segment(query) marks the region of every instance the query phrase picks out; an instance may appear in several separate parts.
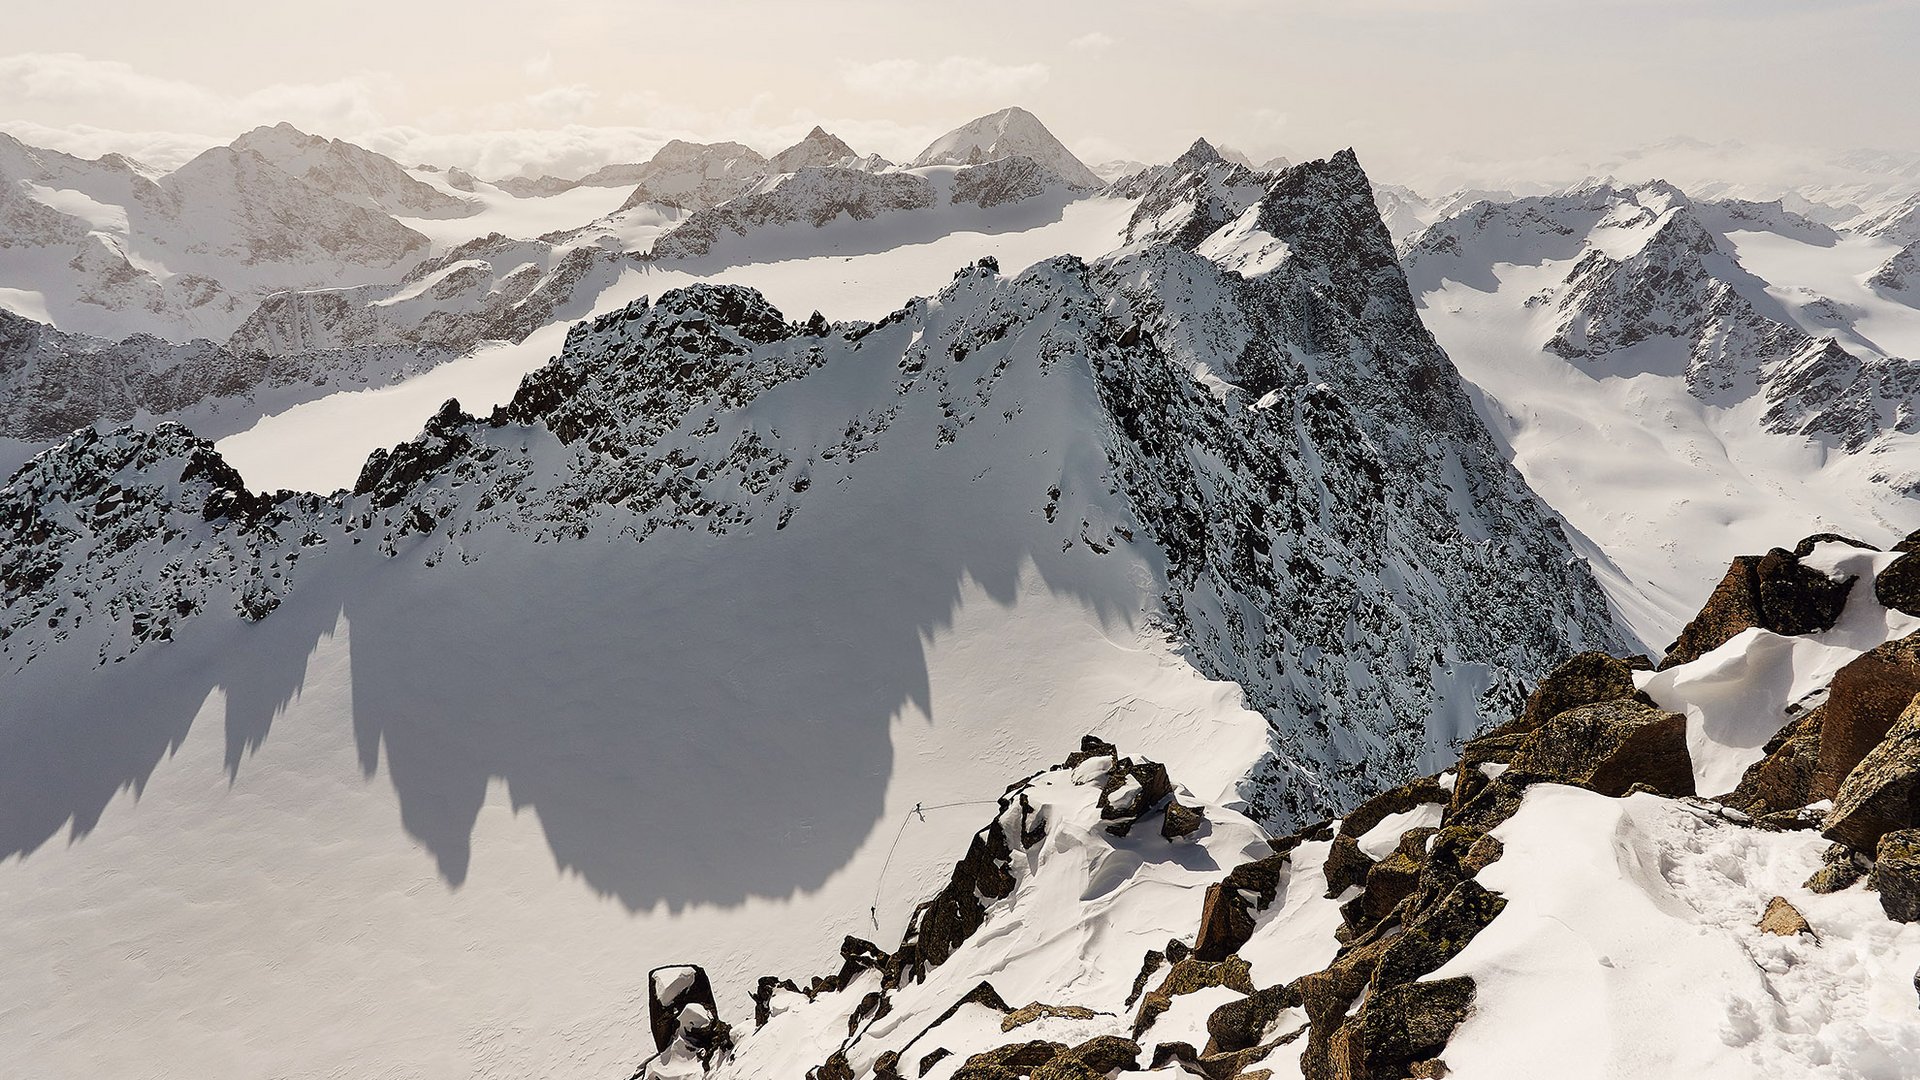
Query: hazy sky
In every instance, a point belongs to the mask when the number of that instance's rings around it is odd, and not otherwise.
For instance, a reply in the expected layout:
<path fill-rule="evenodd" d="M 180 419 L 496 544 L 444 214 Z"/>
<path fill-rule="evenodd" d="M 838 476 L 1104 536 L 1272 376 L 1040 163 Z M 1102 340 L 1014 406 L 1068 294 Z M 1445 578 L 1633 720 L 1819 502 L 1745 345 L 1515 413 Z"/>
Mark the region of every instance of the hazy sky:
<path fill-rule="evenodd" d="M 1255 155 L 1317 156 L 1354 144 L 1377 177 L 1408 178 L 1486 163 L 1588 162 L 1676 135 L 1811 149 L 1863 146 L 1920 152 L 1920 111 L 1913 108 L 1920 51 L 1920 0 L 1423 0 L 973 0 L 935 4 L 872 0 L 628 0 L 426 2 L 347 0 L 298 5 L 182 0 L 157 2 L 14 4 L 7 18 L 12 55 L 0 56 L 0 127 L 34 143 L 92 154 L 115 148 L 167 165 L 254 125 L 282 120 L 412 159 L 464 165 L 489 176 L 525 171 L 575 173 L 598 163 L 643 157 L 667 137 L 732 138 L 772 152 L 821 122 L 861 150 L 906 157 L 946 128 L 1009 103 L 1028 106 L 1090 164 L 1117 157 L 1164 160 L 1202 133 Z"/>

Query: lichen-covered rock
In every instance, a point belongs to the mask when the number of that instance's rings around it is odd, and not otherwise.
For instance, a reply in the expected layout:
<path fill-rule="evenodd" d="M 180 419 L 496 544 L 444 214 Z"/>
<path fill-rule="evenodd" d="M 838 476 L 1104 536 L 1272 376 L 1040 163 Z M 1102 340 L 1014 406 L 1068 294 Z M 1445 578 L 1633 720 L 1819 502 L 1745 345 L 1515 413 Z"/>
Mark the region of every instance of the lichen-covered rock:
<path fill-rule="evenodd" d="M 1576 707 L 1624 698 L 1633 698 L 1652 704 L 1636 687 L 1633 678 L 1633 671 L 1652 669 L 1651 661 L 1638 655 L 1624 660 L 1599 651 L 1588 651 L 1577 654 L 1550 672 L 1529 696 L 1521 719 L 1524 729 L 1533 730 L 1551 718 Z"/>
<path fill-rule="evenodd" d="M 1824 836 L 1862 851 L 1872 850 L 1883 834 L 1920 825 L 1920 697 L 1914 697 L 1881 741 L 1851 770 L 1834 798 L 1834 804 L 1825 821 Z"/>
<path fill-rule="evenodd" d="M 1001 1031 L 1007 1032 L 1044 1018 L 1091 1019 L 1098 1015 L 1093 1010 L 1080 1006 L 1048 1004 L 1036 1001 L 1011 1012 L 1002 1020 Z"/>
<path fill-rule="evenodd" d="M 1290 855 L 1284 851 L 1273 855 L 1238 866 L 1219 882 L 1209 886 L 1203 901 L 1200 922 L 1193 948 L 1193 957 L 1204 962 L 1223 961 L 1238 951 L 1253 934 L 1256 914 L 1274 901 L 1281 876 L 1286 870 Z"/>
<path fill-rule="evenodd" d="M 1144 995 L 1135 1018 L 1133 1032 L 1136 1038 L 1151 1027 L 1155 1020 L 1171 1006 L 1174 997 L 1217 986 L 1223 986 L 1247 995 L 1255 991 L 1248 963 L 1235 955 L 1211 964 L 1191 956 L 1174 963 L 1160 986 Z"/>
<path fill-rule="evenodd" d="M 1366 1077 L 1406 1077 L 1413 1062 L 1438 1056 L 1457 1027 L 1471 1014 L 1476 990 L 1472 978 L 1463 976 L 1439 981 L 1402 983 L 1386 989 L 1368 1000 L 1358 1021 L 1356 1049 Z"/>
<path fill-rule="evenodd" d="M 1900 922 L 1920 922 L 1920 829 L 1910 828 L 1891 831 L 1882 835 L 1876 844 L 1872 883 L 1878 893 L 1881 905 L 1889 919 Z"/>
<path fill-rule="evenodd" d="M 1685 627 L 1659 666 L 1662 670 L 1699 658 L 1751 626 L 1783 634 L 1808 634 L 1831 628 L 1840 616 L 1852 580 L 1835 581 L 1819 570 L 1803 565 L 1794 553 L 1777 547 L 1763 556 L 1736 556 L 1727 573 L 1696 617 Z"/>
<path fill-rule="evenodd" d="M 1606 795 L 1620 796 L 1637 783 L 1668 795 L 1694 794 L 1693 772 L 1686 742 L 1686 721 L 1683 714 L 1666 712 L 1627 698 L 1573 709 L 1551 719 L 1529 735 L 1511 764 L 1514 772 L 1555 781 L 1580 784 Z"/>
<path fill-rule="evenodd" d="M 1833 677 L 1821 727 L 1818 759 L 1810 794 L 1816 799 L 1836 799 L 1842 782 L 1884 737 L 1920 690 L 1920 635 L 1913 635 L 1878 645 L 1841 667 Z"/>
<path fill-rule="evenodd" d="M 1803 887 L 1817 894 L 1829 894 L 1849 888 L 1867 875 L 1871 868 L 1871 859 L 1842 843 L 1834 843 L 1823 853 L 1823 866 L 1809 877 Z"/>
<path fill-rule="evenodd" d="M 1382 954 L 1373 976 L 1372 984 L 1376 992 L 1417 979 L 1437 969 L 1457 954 L 1505 908 L 1506 900 L 1469 878 L 1459 883 L 1441 900 L 1407 923 L 1402 934 L 1391 940 Z"/>

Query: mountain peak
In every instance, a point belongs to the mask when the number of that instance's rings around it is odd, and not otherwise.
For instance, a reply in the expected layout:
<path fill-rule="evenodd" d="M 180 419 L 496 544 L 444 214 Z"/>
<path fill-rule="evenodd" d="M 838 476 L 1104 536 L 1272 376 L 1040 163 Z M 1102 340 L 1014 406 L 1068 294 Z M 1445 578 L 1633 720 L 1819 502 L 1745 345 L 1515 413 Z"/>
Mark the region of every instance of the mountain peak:
<path fill-rule="evenodd" d="M 1064 179 L 1073 187 L 1091 191 L 1102 186 L 1099 178 L 1062 144 L 1032 112 L 1013 106 L 975 119 L 949 132 L 933 142 L 911 163 L 913 167 L 944 165 L 973 165 L 1015 156 L 1029 157 Z"/>
<path fill-rule="evenodd" d="M 771 157 L 768 162 L 769 171 L 775 173 L 790 173 L 804 167 L 826 167 L 859 157 L 846 143 L 816 124 L 803 140 Z"/>

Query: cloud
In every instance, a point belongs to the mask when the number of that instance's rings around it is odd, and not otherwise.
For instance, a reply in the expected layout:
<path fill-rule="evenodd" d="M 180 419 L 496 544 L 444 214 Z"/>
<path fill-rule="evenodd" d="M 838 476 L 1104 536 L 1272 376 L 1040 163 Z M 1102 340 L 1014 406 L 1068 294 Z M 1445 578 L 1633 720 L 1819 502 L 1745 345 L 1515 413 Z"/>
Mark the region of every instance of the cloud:
<path fill-rule="evenodd" d="M 530 78 L 544 80 L 550 76 L 553 68 L 553 54 L 549 51 L 528 59 L 522 66 L 523 72 Z"/>
<path fill-rule="evenodd" d="M 574 123 L 585 119 L 593 110 L 599 98 L 598 92 L 581 83 L 550 87 L 525 98 L 524 105 L 535 119 L 555 123 Z"/>
<path fill-rule="evenodd" d="M 250 127 L 286 120 L 307 129 L 334 130 L 372 126 L 386 121 L 381 102 L 393 101 L 401 93 L 393 78 L 372 73 L 358 73 L 321 83 L 277 83 L 243 94 L 224 93 L 189 81 L 150 75 L 122 62 L 90 58 L 76 53 L 23 53 L 0 58 L 0 115 L 62 117 L 74 122 L 95 122 L 111 117 L 114 124 L 130 129 L 237 133 Z"/>
<path fill-rule="evenodd" d="M 850 65 L 843 70 L 842 81 L 851 89 L 881 97 L 964 98 L 990 98 L 1001 101 L 1043 85 L 1051 74 L 1045 63 L 1002 64 L 976 57 L 951 56 L 930 62 L 911 59 L 886 59 Z"/>
<path fill-rule="evenodd" d="M 1115 43 L 1115 38 L 1096 30 L 1071 39 L 1067 44 L 1069 49 L 1080 52 L 1097 52 L 1104 51 Z"/>

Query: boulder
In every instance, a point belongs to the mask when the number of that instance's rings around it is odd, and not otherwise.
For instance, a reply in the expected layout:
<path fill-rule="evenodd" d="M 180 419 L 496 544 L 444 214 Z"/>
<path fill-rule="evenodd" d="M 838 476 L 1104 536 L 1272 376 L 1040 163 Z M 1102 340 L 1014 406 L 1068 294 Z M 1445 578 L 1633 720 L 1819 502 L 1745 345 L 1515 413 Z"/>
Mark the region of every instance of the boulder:
<path fill-rule="evenodd" d="M 1775 896 L 1770 901 L 1757 925 L 1760 932 L 1790 937 L 1802 934 L 1814 936 L 1811 926 L 1797 909 L 1783 897 Z"/>
<path fill-rule="evenodd" d="M 1763 556 L 1738 556 L 1697 616 L 1685 627 L 1660 664 L 1662 670 L 1697 659 L 1749 628 L 1758 627 L 1782 634 L 1806 634 L 1830 629 L 1839 617 L 1851 585 L 1851 579 L 1836 581 L 1817 569 L 1803 565 L 1796 553 L 1776 547 Z"/>
<path fill-rule="evenodd" d="M 1819 755 L 1810 793 L 1814 800 L 1836 798 L 1842 782 L 1884 737 L 1920 689 L 1920 633 L 1881 644 L 1844 665 L 1833 677 L 1821 729 Z"/>
<path fill-rule="evenodd" d="M 696 965 L 667 965 L 649 971 L 649 1023 L 656 1050 L 664 1052 L 684 1027 L 705 1027 L 718 1022 L 719 1014 L 710 981 L 703 968 Z"/>
<path fill-rule="evenodd" d="M 1824 854 L 1822 867 L 1809 877 L 1803 887 L 1814 893 L 1823 895 L 1841 891 L 1850 887 L 1866 875 L 1870 868 L 1870 860 L 1846 845 L 1834 842 Z"/>
<path fill-rule="evenodd" d="M 1250 995 L 1221 1005 L 1209 1016 L 1207 1027 L 1210 1039 L 1206 1052 L 1208 1056 L 1251 1048 L 1259 1044 L 1267 1029 L 1285 1010 L 1301 1006 L 1301 996 L 1292 983 L 1260 990 Z"/>
<path fill-rule="evenodd" d="M 1373 995 L 1377 997 L 1385 989 L 1413 981 L 1437 969 L 1455 956 L 1504 909 L 1506 900 L 1470 878 L 1459 883 L 1442 900 L 1419 914 L 1409 922 L 1403 933 L 1389 942 L 1381 956 L 1372 978 Z"/>
<path fill-rule="evenodd" d="M 1834 806 L 1827 816 L 1823 833 L 1830 839 L 1862 851 L 1873 850 L 1883 834 L 1920 825 L 1920 697 L 1914 697 L 1882 739 L 1847 776 L 1834 798 Z"/>
<path fill-rule="evenodd" d="M 1001 1029 L 1005 1033 L 1044 1018 L 1059 1018 L 1079 1020 L 1093 1019 L 1097 1014 L 1092 1010 L 1080 1006 L 1047 1004 L 1036 1001 L 1011 1012 L 1002 1020 Z"/>
<path fill-rule="evenodd" d="M 1895 560 L 1876 576 L 1874 586 L 1876 599 L 1881 605 L 1911 615 L 1920 616 L 1920 552 L 1908 551 Z"/>
<path fill-rule="evenodd" d="M 1798 557 L 1804 558 L 1812 553 L 1817 545 L 1823 543 L 1842 543 L 1861 549 L 1872 551 L 1880 550 L 1870 544 L 1842 534 L 1827 532 L 1821 532 L 1809 536 L 1798 542 L 1792 552 Z"/>
<path fill-rule="evenodd" d="M 1448 810 L 1449 818 L 1461 811 L 1467 803 L 1473 800 L 1489 782 L 1490 778 L 1481 766 L 1505 766 L 1510 763 L 1532 729 L 1520 730 L 1517 722 L 1513 730 L 1483 735 L 1464 744 L 1455 771 L 1455 779 Z"/>
<path fill-rule="evenodd" d="M 1528 698 L 1521 719 L 1521 725 L 1527 730 L 1534 730 L 1547 720 L 1573 708 L 1622 698 L 1635 698 L 1650 706 L 1652 701 L 1639 692 L 1633 681 L 1633 671 L 1652 669 L 1651 661 L 1637 656 L 1624 661 L 1603 652 L 1589 651 L 1577 654 L 1557 667 L 1543 679 Z"/>
<path fill-rule="evenodd" d="M 1891 550 L 1898 552 L 1907 552 L 1920 551 L 1920 529 L 1909 534 L 1901 541 L 1893 546 Z"/>
<path fill-rule="evenodd" d="M 1455 1029 L 1471 1014 L 1476 986 L 1470 977 L 1462 976 L 1438 981 L 1402 983 L 1369 998 L 1355 1028 L 1365 1077 L 1407 1077 L 1414 1062 L 1438 1057 Z"/>
<path fill-rule="evenodd" d="M 1881 905 L 1889 919 L 1900 922 L 1920 922 L 1920 829 L 1909 828 L 1888 832 L 1879 837 L 1871 882 L 1878 892 Z"/>
<path fill-rule="evenodd" d="M 1255 927 L 1255 915 L 1273 902 L 1290 857 L 1288 853 L 1278 853 L 1239 866 L 1206 890 L 1200 922 L 1193 949 L 1193 957 L 1204 962 L 1218 962 L 1237 952 L 1251 937 Z"/>
<path fill-rule="evenodd" d="M 1803 807 L 1816 800 L 1813 793 L 1826 710 L 1824 703 L 1810 710 L 1781 729 L 1763 748 L 1764 757 L 1747 770 L 1738 786 L 1720 801 L 1755 818 Z"/>
<path fill-rule="evenodd" d="M 1133 1026 L 1133 1033 L 1136 1038 L 1150 1027 L 1161 1014 L 1172 1007 L 1172 998 L 1207 988 L 1223 986 L 1249 995 L 1255 991 L 1248 963 L 1235 955 L 1217 963 L 1209 963 L 1190 956 L 1173 964 L 1160 987 L 1143 995 Z"/>
<path fill-rule="evenodd" d="M 1171 842 L 1189 836 L 1198 831 L 1204 820 L 1199 812 L 1182 804 L 1176 798 L 1169 801 L 1165 809 L 1161 829 L 1161 836 Z"/>
<path fill-rule="evenodd" d="M 1666 795 L 1691 795 L 1695 793 L 1684 714 L 1670 713 L 1626 698 L 1572 709 L 1549 720 L 1527 738 L 1511 764 L 1513 771 L 1536 778 L 1583 785 L 1608 796 L 1620 796 L 1637 783 Z"/>

